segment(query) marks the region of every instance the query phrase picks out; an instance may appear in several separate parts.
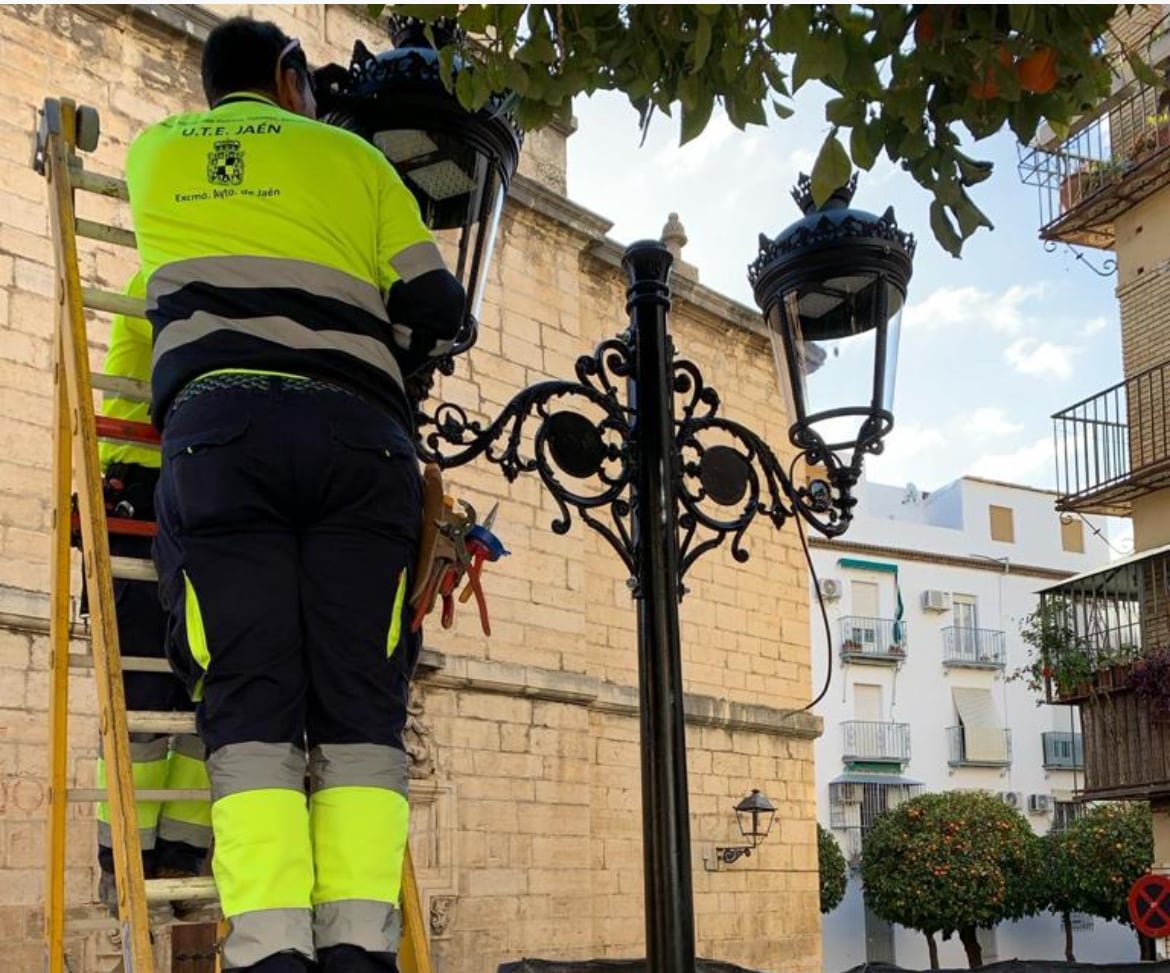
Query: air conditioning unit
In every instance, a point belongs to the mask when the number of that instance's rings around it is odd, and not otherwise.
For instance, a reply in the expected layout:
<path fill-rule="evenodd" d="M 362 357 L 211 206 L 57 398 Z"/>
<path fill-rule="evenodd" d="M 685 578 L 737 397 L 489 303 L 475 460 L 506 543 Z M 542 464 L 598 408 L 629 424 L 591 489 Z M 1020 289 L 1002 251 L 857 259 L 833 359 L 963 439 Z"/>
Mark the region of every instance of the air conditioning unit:
<path fill-rule="evenodd" d="M 1035 814 L 1040 814 L 1049 812 L 1051 808 L 1051 796 L 1048 794 L 1037 793 L 1029 795 L 1028 808 L 1029 812 Z"/>
<path fill-rule="evenodd" d="M 827 601 L 835 601 L 841 598 L 843 591 L 843 585 L 840 580 L 833 578 L 821 578 L 818 582 L 819 593 L 822 598 Z"/>
<path fill-rule="evenodd" d="M 938 590 L 928 589 L 921 592 L 921 607 L 923 611 L 932 612 L 943 612 L 951 609 L 951 598 L 950 593 Z"/>
<path fill-rule="evenodd" d="M 1019 792 L 1010 791 L 1006 792 L 1000 792 L 1000 797 L 1008 806 L 1016 808 L 1020 807 L 1022 796 Z"/>

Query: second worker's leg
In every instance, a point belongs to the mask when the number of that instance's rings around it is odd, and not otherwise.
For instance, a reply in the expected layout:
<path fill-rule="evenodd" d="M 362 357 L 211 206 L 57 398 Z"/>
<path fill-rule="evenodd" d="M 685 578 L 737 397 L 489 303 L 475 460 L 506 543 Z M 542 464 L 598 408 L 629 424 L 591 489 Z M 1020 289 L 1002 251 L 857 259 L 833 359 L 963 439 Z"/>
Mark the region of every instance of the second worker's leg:
<path fill-rule="evenodd" d="M 401 932 L 400 897 L 403 856 L 408 834 L 407 758 L 401 746 L 414 643 L 403 637 L 409 624 L 404 612 L 420 522 L 418 468 L 410 443 L 393 422 L 357 400 L 329 402 L 334 438 L 321 462 L 328 471 L 319 522 L 302 536 L 301 579 L 310 688 L 308 723 L 311 781 L 311 823 L 316 880 L 314 887 L 314 936 L 322 973 L 393 973 Z"/>

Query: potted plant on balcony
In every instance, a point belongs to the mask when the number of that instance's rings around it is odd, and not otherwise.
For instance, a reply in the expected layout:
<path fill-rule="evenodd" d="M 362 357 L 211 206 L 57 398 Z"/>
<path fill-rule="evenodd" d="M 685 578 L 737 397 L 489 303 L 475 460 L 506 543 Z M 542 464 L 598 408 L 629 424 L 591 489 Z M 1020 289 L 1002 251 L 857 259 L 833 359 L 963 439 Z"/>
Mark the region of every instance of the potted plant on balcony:
<path fill-rule="evenodd" d="M 1065 175 L 1061 183 L 1060 196 L 1061 212 L 1066 213 L 1077 205 L 1117 179 L 1132 165 L 1127 159 L 1114 157 L 1104 160 L 1093 160 L 1082 163 Z"/>
<path fill-rule="evenodd" d="M 1066 606 L 1059 602 L 1050 602 L 1028 615 L 1021 622 L 1021 638 L 1029 647 L 1028 661 L 1008 676 L 1009 681 L 1024 681 L 1029 690 L 1039 695 L 1038 705 L 1048 701 L 1050 694 L 1063 703 L 1093 695 L 1097 687 L 1096 675 L 1100 666 L 1092 647 L 1082 638 L 1077 635 Z"/>
<path fill-rule="evenodd" d="M 1160 148 L 1170 144 L 1170 110 L 1163 110 L 1156 114 L 1146 117 L 1144 125 L 1134 138 L 1130 151 L 1131 158 L 1137 161 Z"/>
<path fill-rule="evenodd" d="M 842 644 L 842 651 L 848 653 L 862 652 L 862 645 L 860 641 L 855 639 L 846 639 Z"/>
<path fill-rule="evenodd" d="M 1170 647 L 1159 646 L 1148 651 L 1134 662 L 1130 668 L 1128 676 L 1128 684 L 1137 696 L 1145 700 L 1152 716 L 1159 722 L 1170 722 Z"/>

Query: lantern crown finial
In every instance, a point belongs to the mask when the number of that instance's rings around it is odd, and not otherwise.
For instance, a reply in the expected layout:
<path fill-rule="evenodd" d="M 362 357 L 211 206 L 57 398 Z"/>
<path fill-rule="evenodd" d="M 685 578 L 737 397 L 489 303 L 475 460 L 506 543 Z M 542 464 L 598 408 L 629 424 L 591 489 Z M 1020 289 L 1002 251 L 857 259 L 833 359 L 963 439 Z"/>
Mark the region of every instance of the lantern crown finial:
<path fill-rule="evenodd" d="M 857 185 L 857 173 L 853 173 L 845 184 L 837 188 L 825 202 L 818 207 L 814 201 L 810 176 L 803 172 L 799 174 L 797 185 L 791 190 L 792 197 L 801 210 L 806 216 L 813 213 L 847 208 L 851 204 Z"/>
<path fill-rule="evenodd" d="M 391 15 L 387 22 L 387 29 L 394 48 L 441 48 L 462 39 L 463 33 L 453 18 L 439 18 L 429 21 L 425 21 L 416 17 L 399 15 Z M 433 42 L 427 35 L 428 26 Z"/>

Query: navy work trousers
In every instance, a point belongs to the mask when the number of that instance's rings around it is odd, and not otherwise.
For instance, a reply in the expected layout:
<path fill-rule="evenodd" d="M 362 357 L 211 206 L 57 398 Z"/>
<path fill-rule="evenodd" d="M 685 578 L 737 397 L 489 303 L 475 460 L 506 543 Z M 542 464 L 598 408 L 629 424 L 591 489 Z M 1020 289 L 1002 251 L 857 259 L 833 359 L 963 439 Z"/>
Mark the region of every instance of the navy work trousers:
<path fill-rule="evenodd" d="M 403 639 L 401 647 L 386 646 L 401 571 L 413 572 L 421 521 L 421 485 L 413 444 L 395 419 L 356 396 L 342 391 L 301 391 L 297 380 L 269 377 L 264 388 L 217 389 L 189 398 L 169 415 L 163 436 L 164 467 L 156 497 L 159 531 L 153 548 L 164 604 L 169 607 L 176 636 L 169 641 L 174 666 L 194 694 L 200 695 L 199 732 L 210 752 L 237 742 L 307 743 L 373 743 L 401 748 L 410 675 L 417 658 L 416 640 Z M 189 649 L 187 582 L 197 599 L 211 662 L 204 672 Z"/>
<path fill-rule="evenodd" d="M 420 646 L 404 617 L 421 527 L 421 484 L 413 444 L 396 420 L 352 393 L 293 378 L 251 376 L 201 379 L 178 397 L 163 430 L 163 470 L 156 496 L 159 530 L 154 549 L 162 596 L 172 615 L 172 663 L 200 701 L 197 726 L 208 749 L 216 846 L 215 874 L 230 931 L 224 945 L 225 968 L 256 971 L 298 969 L 315 959 L 326 973 L 393 970 L 399 924 L 396 899 L 408 817 L 406 758 L 402 743 L 410 681 Z M 306 767 L 314 780 L 307 810 L 303 787 Z"/>

